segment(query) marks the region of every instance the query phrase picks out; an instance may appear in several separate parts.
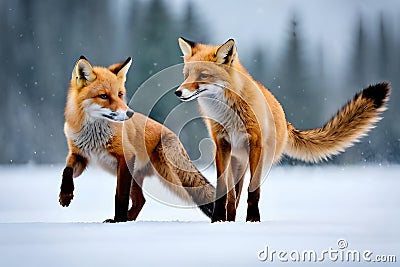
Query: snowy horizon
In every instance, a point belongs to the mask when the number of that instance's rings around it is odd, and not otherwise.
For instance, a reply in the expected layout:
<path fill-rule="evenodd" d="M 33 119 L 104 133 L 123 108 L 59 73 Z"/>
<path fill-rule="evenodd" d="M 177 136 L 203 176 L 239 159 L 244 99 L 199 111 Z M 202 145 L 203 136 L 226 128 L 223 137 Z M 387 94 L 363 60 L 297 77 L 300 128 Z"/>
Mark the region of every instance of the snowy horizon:
<path fill-rule="evenodd" d="M 92 167 L 75 180 L 75 197 L 69 208 L 62 208 L 57 201 L 61 177 L 62 165 L 49 166 L 21 166 L 13 168 L 0 166 L 2 186 L 0 190 L 0 266 L 111 266 L 255 266 L 275 264 L 292 264 L 296 266 L 309 266 L 307 262 L 280 262 L 277 258 L 272 262 L 258 260 L 258 253 L 267 246 L 269 250 L 302 251 L 314 250 L 318 253 L 331 248 L 338 250 L 338 240 L 346 241 L 347 250 L 372 251 L 374 255 L 395 255 L 400 261 L 400 235 L 398 228 L 400 221 L 400 198 L 398 193 L 400 165 L 382 166 L 274 167 L 262 186 L 260 206 L 262 223 L 244 223 L 247 196 L 243 195 L 238 211 L 237 223 L 212 223 L 196 208 L 178 208 L 163 204 L 146 195 L 147 201 L 136 222 L 113 224 L 102 224 L 103 219 L 112 218 L 116 178 L 100 170 Z M 154 177 L 145 182 L 144 189 L 148 191 L 152 187 L 159 187 L 159 192 L 166 194 Z M 326 258 L 320 265 L 342 265 L 342 261 L 333 262 Z M 365 262 L 346 262 L 346 266 L 364 266 Z M 376 263 L 372 266 L 394 266 L 393 263 Z M 211 180 L 212 172 L 206 172 L 206 177 Z"/>

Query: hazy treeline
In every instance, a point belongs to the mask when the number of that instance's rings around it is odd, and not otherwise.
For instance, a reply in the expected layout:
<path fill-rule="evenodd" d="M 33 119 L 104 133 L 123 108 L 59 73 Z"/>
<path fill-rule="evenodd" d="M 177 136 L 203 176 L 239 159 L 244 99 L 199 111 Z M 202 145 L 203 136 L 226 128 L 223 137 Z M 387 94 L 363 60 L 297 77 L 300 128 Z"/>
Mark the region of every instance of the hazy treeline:
<path fill-rule="evenodd" d="M 389 110 L 383 114 L 384 119 L 378 123 L 378 129 L 373 130 L 368 136 L 363 138 L 361 143 L 349 149 L 343 154 L 329 161 L 335 163 L 351 163 L 374 162 L 386 163 L 391 162 L 400 162 L 400 126 L 396 121 L 399 111 L 400 93 L 399 89 L 400 83 L 400 34 L 395 32 L 390 18 L 386 18 L 384 14 L 380 14 L 379 19 L 371 23 L 375 27 L 370 28 L 363 20 L 361 13 L 357 25 L 348 25 L 354 29 L 353 44 L 343 68 L 337 72 L 339 76 L 330 76 L 329 72 L 338 67 L 329 62 L 325 62 L 322 51 L 330 47 L 321 47 L 310 54 L 304 54 L 307 44 L 306 36 L 302 36 L 301 25 L 301 21 L 295 15 L 288 25 L 288 37 L 277 59 L 269 61 L 265 60 L 270 55 L 265 55 L 260 49 L 256 49 L 253 61 L 249 66 L 254 76 L 268 86 L 283 105 L 287 119 L 300 129 L 314 128 L 323 125 L 342 106 L 355 95 L 354 94 L 370 84 L 386 80 L 391 82 L 393 88 L 389 104 Z M 285 163 L 298 164 L 296 160 L 286 159 Z"/>
<path fill-rule="evenodd" d="M 2 42 L 0 46 L 1 68 L 1 86 L 0 109 L 2 120 L 0 135 L 1 140 L 0 163 L 54 163 L 63 161 L 67 150 L 63 129 L 63 111 L 68 84 L 73 66 L 82 53 L 95 65 L 106 65 L 125 60 L 127 56 L 132 56 L 134 63 L 127 82 L 128 95 L 132 94 L 147 79 L 164 68 L 182 62 L 176 38 L 182 36 L 207 43 L 210 39 L 207 22 L 202 20 L 191 2 L 186 3 L 180 16 L 173 15 L 166 0 L 133 1 L 125 11 L 116 4 L 120 1 L 105 0 L 95 1 L 71 0 L 67 1 L 41 0 L 36 1 L 14 0 L 2 0 L 0 4 L 0 26 Z M 392 34 L 391 27 L 383 15 L 376 23 L 379 33 L 371 37 L 360 16 L 360 23 L 354 26 L 354 45 L 340 81 L 326 75 L 322 50 L 309 54 L 303 53 L 308 41 L 299 28 L 302 19 L 294 17 L 288 23 L 288 38 L 284 40 L 279 54 L 273 61 L 262 47 L 254 46 L 252 56 L 241 60 L 253 76 L 265 84 L 283 104 L 288 119 L 299 129 L 321 126 L 329 117 L 325 108 L 339 107 L 345 103 L 336 96 L 341 95 L 343 99 L 351 99 L 356 88 L 360 89 L 370 83 L 385 80 L 392 82 L 393 90 L 389 110 L 377 129 L 361 143 L 333 161 L 337 163 L 380 162 L 400 162 L 400 125 L 396 120 L 396 111 L 400 98 L 397 88 L 400 88 L 400 34 Z M 198 141 L 207 135 L 200 119 L 185 128 L 180 137 L 192 158 L 199 158 Z M 150 114 L 156 120 L 163 121 L 171 109 L 180 102 L 170 91 Z M 195 112 L 195 103 L 189 103 L 187 107 Z M 296 163 L 287 159 L 285 163 Z M 153 96 L 149 89 L 148 98 Z"/>

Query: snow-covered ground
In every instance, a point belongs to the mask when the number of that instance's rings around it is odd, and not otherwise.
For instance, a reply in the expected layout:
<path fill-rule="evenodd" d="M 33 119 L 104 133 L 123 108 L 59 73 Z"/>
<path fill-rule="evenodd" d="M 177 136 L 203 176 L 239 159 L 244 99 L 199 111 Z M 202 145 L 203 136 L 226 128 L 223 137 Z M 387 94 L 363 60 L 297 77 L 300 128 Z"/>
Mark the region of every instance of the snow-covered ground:
<path fill-rule="evenodd" d="M 325 261 L 312 264 L 323 266 L 330 265 L 365 266 L 365 262 L 362 257 L 360 263 L 342 261 L 340 257 L 349 251 L 359 251 L 360 255 L 366 251 L 366 259 L 376 260 L 376 256 L 396 255 L 397 263 L 367 263 L 372 266 L 396 266 L 400 260 L 400 166 L 298 167 L 274 167 L 262 186 L 261 213 L 262 223 L 245 223 L 246 197 L 242 195 L 242 202 L 238 211 L 238 223 L 212 223 L 197 209 L 183 208 L 163 204 L 149 197 L 136 222 L 103 225 L 102 220 L 113 216 L 115 178 L 98 169 L 91 169 L 75 180 L 75 197 L 69 208 L 62 208 L 58 203 L 60 177 L 63 166 L 24 166 L 10 167 L 2 166 L 0 172 L 0 266 L 264 266 L 275 264 L 309 266 L 309 261 L 293 262 L 292 258 L 313 249 L 320 260 L 323 255 Z M 152 190 L 159 186 L 155 178 L 145 183 L 145 189 L 165 195 L 164 190 Z M 347 243 L 347 247 L 340 249 L 337 243 L 341 239 L 340 245 Z M 324 255 L 324 250 L 331 251 L 333 260 L 329 260 L 329 251 Z M 266 257 L 266 245 L 269 258 L 264 261 L 258 260 Z M 206 172 L 206 176 L 213 176 L 213 172 Z"/>

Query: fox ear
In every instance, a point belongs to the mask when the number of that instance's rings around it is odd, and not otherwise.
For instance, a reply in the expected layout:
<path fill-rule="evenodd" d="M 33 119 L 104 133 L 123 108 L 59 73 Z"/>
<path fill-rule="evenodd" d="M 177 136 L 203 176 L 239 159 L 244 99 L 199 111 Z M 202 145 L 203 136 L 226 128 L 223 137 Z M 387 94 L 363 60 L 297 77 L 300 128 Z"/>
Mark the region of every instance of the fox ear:
<path fill-rule="evenodd" d="M 230 65 L 236 57 L 237 55 L 237 51 L 235 43 L 233 39 L 230 39 L 218 48 L 215 54 L 217 59 L 217 63 L 221 64 L 225 64 Z"/>
<path fill-rule="evenodd" d="M 93 67 L 92 66 L 87 59 L 83 56 L 82 55 L 75 65 L 74 69 L 72 73 L 72 79 L 74 79 L 78 88 L 81 88 L 92 82 L 96 79 L 96 75 L 93 71 Z"/>
<path fill-rule="evenodd" d="M 191 41 L 187 40 L 182 37 L 181 37 L 177 39 L 181 50 L 184 57 L 188 57 L 192 56 L 192 49 L 195 45 L 195 43 Z"/>
<path fill-rule="evenodd" d="M 110 66 L 109 69 L 112 72 L 119 78 L 123 80 L 124 84 L 126 80 L 126 76 L 132 63 L 132 58 L 130 57 L 128 57 L 124 62 L 118 63 Z"/>

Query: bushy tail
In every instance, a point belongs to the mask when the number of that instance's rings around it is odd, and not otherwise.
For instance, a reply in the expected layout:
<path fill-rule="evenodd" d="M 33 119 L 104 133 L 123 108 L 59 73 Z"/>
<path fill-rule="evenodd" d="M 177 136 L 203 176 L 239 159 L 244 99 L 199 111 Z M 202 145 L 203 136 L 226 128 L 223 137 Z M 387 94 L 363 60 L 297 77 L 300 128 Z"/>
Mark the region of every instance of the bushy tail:
<path fill-rule="evenodd" d="M 191 161 L 184 148 L 176 135 L 168 131 L 162 138 L 157 150 L 158 150 L 157 156 L 159 161 L 154 165 L 160 176 L 168 182 L 167 185 L 171 190 L 183 199 L 187 199 L 187 195 L 207 216 L 211 218 L 213 211 L 215 196 L 215 189 L 203 175 L 198 170 Z M 156 165 L 163 165 L 158 168 Z"/>
<path fill-rule="evenodd" d="M 289 156 L 298 159 L 309 162 L 317 162 L 326 159 L 343 151 L 352 145 L 368 133 L 370 129 L 374 128 L 374 124 L 381 119 L 380 114 L 386 110 L 386 102 L 388 101 L 391 88 L 389 83 L 383 82 L 378 84 L 369 86 L 360 92 L 340 110 L 336 115 L 331 118 L 325 126 L 310 130 L 298 130 L 288 122 L 287 124 L 288 130 L 288 141 L 284 153 Z"/>
<path fill-rule="evenodd" d="M 216 194 L 215 189 L 209 182 L 198 170 L 189 172 L 186 170 L 182 170 L 176 169 L 176 173 L 177 172 L 185 189 L 204 214 L 211 218 L 213 212 L 215 196 Z M 196 167 L 190 163 L 194 169 Z"/>

